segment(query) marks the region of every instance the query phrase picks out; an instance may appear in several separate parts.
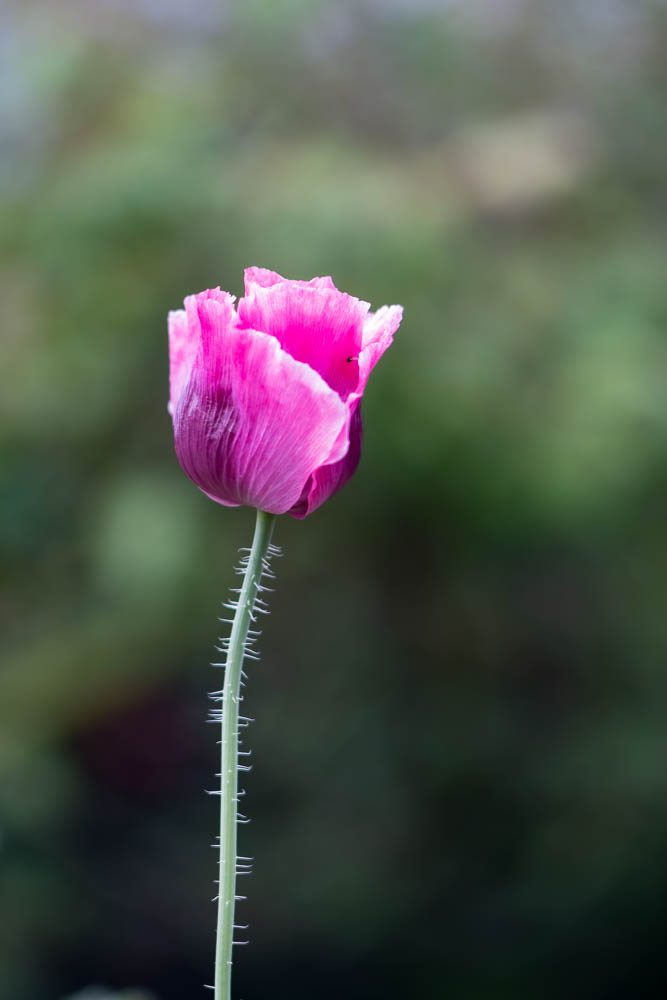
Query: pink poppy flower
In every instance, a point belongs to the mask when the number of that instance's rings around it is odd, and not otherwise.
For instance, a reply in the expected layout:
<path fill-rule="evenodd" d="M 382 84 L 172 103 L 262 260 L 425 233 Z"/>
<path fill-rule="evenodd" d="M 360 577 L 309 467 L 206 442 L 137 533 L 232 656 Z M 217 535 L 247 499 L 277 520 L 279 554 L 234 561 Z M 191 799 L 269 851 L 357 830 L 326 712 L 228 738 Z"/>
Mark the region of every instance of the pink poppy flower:
<path fill-rule="evenodd" d="M 392 340 L 402 318 L 402 307 L 394 305 L 371 313 L 369 304 L 337 290 L 329 276 L 306 281 L 289 280 L 261 267 L 245 270 L 245 295 L 235 308 L 233 296 L 216 288 L 185 298 L 185 309 L 169 312 L 170 378 L 170 410 L 173 420 L 177 458 L 186 473 L 211 499 L 228 506 L 248 505 L 273 514 L 287 513 L 304 518 L 342 487 L 354 473 L 360 458 L 362 428 L 360 404 L 369 374 Z"/>

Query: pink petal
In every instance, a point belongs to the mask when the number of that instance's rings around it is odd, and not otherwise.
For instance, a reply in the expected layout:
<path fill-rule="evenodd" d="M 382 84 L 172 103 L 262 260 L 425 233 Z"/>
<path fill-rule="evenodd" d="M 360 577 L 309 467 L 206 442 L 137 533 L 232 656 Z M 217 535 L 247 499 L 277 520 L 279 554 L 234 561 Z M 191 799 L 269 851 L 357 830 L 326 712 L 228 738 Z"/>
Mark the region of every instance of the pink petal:
<path fill-rule="evenodd" d="M 362 349 L 359 356 L 359 383 L 357 389 L 347 400 L 352 413 L 349 431 L 350 448 L 344 458 L 336 463 L 321 467 L 310 477 L 298 502 L 288 513 L 297 518 L 305 518 L 346 484 L 354 473 L 360 461 L 362 438 L 361 399 L 371 370 L 391 343 L 402 319 L 403 310 L 401 306 L 383 306 L 376 313 L 372 313 L 366 318 L 363 329 Z"/>
<path fill-rule="evenodd" d="M 393 336 L 400 325 L 403 313 L 403 309 L 400 305 L 382 306 L 376 313 L 369 314 L 363 326 L 362 349 L 359 356 L 359 382 L 357 388 L 358 394 L 363 394 L 370 373 L 377 362 L 393 341 Z"/>
<path fill-rule="evenodd" d="M 359 380 L 358 356 L 361 348 L 363 327 L 369 307 L 367 303 L 328 287 L 292 281 L 280 281 L 270 285 L 260 285 L 250 278 L 246 297 L 240 300 L 238 308 L 239 318 L 243 325 L 266 332 L 277 338 L 284 350 L 297 360 L 307 364 L 321 375 L 329 385 L 344 399 L 357 388 Z"/>
<path fill-rule="evenodd" d="M 349 439 L 349 448 L 345 456 L 336 463 L 322 466 L 313 473 L 307 482 L 299 500 L 288 512 L 296 518 L 302 519 L 311 513 L 345 485 L 355 472 L 360 460 L 362 439 L 362 425 L 360 399 L 352 403 L 352 414 L 348 433 Z"/>
<path fill-rule="evenodd" d="M 170 396 L 168 410 L 173 415 L 178 398 L 189 373 L 196 348 L 196 342 L 192 343 L 189 338 L 186 314 L 184 310 L 170 311 L 168 317 L 169 348 L 170 370 L 169 374 Z"/>
<path fill-rule="evenodd" d="M 200 342 L 200 333 L 199 322 L 196 315 L 195 296 L 190 296 L 185 302 L 186 310 L 169 311 L 168 320 L 170 370 L 170 397 L 168 409 L 173 416 L 181 392 L 189 376 Z M 234 312 L 234 297 L 216 288 L 203 293 L 223 303 L 229 316 Z"/>
<path fill-rule="evenodd" d="M 335 286 L 330 276 L 322 277 L 316 277 L 307 281 L 286 279 L 276 272 L 262 268 L 256 267 L 249 267 L 244 270 L 245 295 L 249 295 L 251 286 L 266 287 L 281 283 L 288 283 L 297 285 L 303 287 L 315 287 L 326 288 L 335 290 Z"/>
<path fill-rule="evenodd" d="M 275 338 L 253 329 L 238 329 L 225 301 L 203 293 L 185 302 L 189 321 L 198 323 L 201 331 L 200 349 L 176 408 L 174 421 L 176 452 L 183 469 L 198 486 L 213 499 L 228 505 L 248 505 L 273 513 L 282 513 L 293 507 L 303 492 L 304 484 L 319 467 L 342 460 L 348 448 L 349 409 L 316 372 L 284 352 Z"/>

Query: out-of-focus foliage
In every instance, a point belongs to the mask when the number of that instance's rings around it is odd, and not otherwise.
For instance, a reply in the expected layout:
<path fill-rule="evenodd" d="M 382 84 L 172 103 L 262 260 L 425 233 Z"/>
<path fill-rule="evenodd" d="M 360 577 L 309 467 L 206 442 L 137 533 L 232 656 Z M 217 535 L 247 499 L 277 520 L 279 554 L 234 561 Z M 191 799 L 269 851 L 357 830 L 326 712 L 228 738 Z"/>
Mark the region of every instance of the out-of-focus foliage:
<path fill-rule="evenodd" d="M 659 2 L 345 2 L 143 3 L 22 2 L 4 4 L 0 217 L 3 305 L 0 502 L 2 669 L 0 676 L 0 993 L 12 1000 L 50 1000 L 101 982 L 116 990 L 138 982 L 164 1000 L 184 1000 L 211 980 L 215 805 L 202 791 L 215 783 L 215 732 L 204 724 L 219 603 L 231 583 L 235 548 L 249 541 L 251 514 L 216 507 L 186 481 L 173 455 L 167 398 L 166 312 L 191 292 L 215 284 L 239 294 L 243 266 L 257 263 L 293 277 L 332 273 L 338 286 L 373 302 L 405 305 L 404 326 L 367 392 L 365 452 L 356 480 L 307 522 L 280 521 L 276 538 L 284 547 L 261 664 L 253 667 L 248 694 L 256 768 L 249 778 L 244 853 L 258 858 L 242 913 L 252 925 L 252 948 L 238 950 L 239 997 L 456 1000 L 659 997 L 667 985 L 662 937 L 667 911 L 667 616 L 667 448 L 665 230 L 667 11 Z"/>
<path fill-rule="evenodd" d="M 150 996 L 143 992 L 138 992 L 133 990 L 120 993 L 111 993 L 104 989 L 93 988 L 86 989 L 69 998 L 69 1000 L 153 1000 Z"/>

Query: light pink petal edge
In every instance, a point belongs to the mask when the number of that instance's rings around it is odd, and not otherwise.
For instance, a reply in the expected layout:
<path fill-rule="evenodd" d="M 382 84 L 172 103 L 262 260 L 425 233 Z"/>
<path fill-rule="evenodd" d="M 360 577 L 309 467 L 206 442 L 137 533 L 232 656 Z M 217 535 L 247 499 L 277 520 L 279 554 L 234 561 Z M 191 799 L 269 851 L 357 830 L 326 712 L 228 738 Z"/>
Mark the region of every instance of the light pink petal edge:
<path fill-rule="evenodd" d="M 359 382 L 357 388 L 357 395 L 363 394 L 370 373 L 381 357 L 393 341 L 393 337 L 402 320 L 403 312 L 403 307 L 399 305 L 383 306 L 368 316 L 364 324 L 362 339 L 362 347 L 359 357 Z"/>
<path fill-rule="evenodd" d="M 168 407 L 169 413 L 173 415 L 181 391 L 188 376 L 197 345 L 196 341 L 192 343 L 189 338 L 186 314 L 184 310 L 177 310 L 168 312 L 169 358 L 170 365 L 169 374 L 170 395 Z"/>
<path fill-rule="evenodd" d="M 249 295 L 251 286 L 268 287 L 281 283 L 287 283 L 303 287 L 310 287 L 332 289 L 336 290 L 331 276 L 315 277 L 306 281 L 286 278 L 274 271 L 258 267 L 250 267 L 245 269 L 244 274 L 245 295 Z"/>
<path fill-rule="evenodd" d="M 185 309 L 170 311 L 168 315 L 169 356 L 170 366 L 169 378 L 170 386 L 170 395 L 168 410 L 173 417 L 180 394 L 188 378 L 201 341 L 201 333 L 196 304 L 199 297 L 211 298 L 221 303 L 227 316 L 231 318 L 234 312 L 234 296 L 217 288 L 205 291 L 198 296 L 188 296 L 184 301 Z"/>

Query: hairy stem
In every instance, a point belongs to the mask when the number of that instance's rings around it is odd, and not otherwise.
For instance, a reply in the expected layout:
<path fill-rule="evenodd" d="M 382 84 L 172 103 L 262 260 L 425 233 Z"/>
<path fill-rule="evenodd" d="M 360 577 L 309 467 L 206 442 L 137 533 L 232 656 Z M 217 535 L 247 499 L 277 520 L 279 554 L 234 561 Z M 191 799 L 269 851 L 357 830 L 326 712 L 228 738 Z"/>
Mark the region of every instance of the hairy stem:
<path fill-rule="evenodd" d="M 214 993 L 215 1000 L 231 1000 L 232 949 L 234 941 L 234 918 L 236 891 L 237 853 L 239 701 L 243 661 L 247 651 L 248 631 L 255 618 L 262 574 L 267 570 L 267 562 L 275 516 L 257 510 L 255 532 L 239 597 L 235 611 L 227 653 L 222 701 L 221 763 L 219 863 L 219 884 Z"/>

